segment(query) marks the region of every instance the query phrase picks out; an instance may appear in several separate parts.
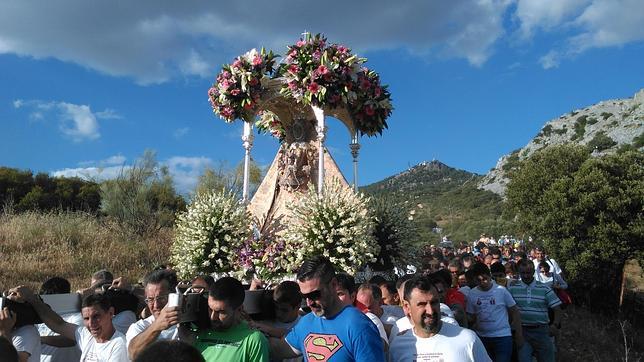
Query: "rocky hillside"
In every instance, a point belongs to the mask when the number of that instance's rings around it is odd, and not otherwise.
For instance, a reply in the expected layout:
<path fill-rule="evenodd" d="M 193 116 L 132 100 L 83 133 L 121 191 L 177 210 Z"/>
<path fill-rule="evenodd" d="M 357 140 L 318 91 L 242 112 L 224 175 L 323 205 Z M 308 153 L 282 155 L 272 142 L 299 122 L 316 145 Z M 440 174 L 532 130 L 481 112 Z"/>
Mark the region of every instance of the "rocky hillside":
<path fill-rule="evenodd" d="M 405 171 L 360 189 L 366 193 L 378 197 L 385 197 L 402 205 L 416 225 L 420 233 L 419 242 L 437 242 L 442 235 L 456 241 L 474 240 L 483 232 L 501 236 L 504 227 L 501 217 L 501 197 L 491 192 L 478 189 L 478 185 L 483 176 L 450 167 L 438 161 L 423 162 Z"/>
<path fill-rule="evenodd" d="M 479 188 L 501 195 L 505 195 L 505 188 L 508 182 L 507 173 L 517 166 L 518 162 L 528 157 L 537 150 L 548 146 L 569 143 L 577 143 L 585 145 L 594 150 L 593 154 L 597 156 L 614 152 L 621 146 L 628 144 L 640 149 L 644 149 L 644 88 L 633 96 L 633 98 L 604 101 L 594 105 L 565 114 L 556 119 L 548 121 L 537 135 L 524 147 L 502 157 L 495 166 L 479 183 Z"/>

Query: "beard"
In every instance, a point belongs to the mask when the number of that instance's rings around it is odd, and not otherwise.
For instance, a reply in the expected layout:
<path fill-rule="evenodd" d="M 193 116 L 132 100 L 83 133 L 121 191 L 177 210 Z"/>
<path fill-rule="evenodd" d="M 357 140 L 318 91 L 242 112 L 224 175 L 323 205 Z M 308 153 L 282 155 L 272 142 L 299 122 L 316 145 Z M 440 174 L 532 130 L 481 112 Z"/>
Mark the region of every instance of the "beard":
<path fill-rule="evenodd" d="M 325 312 L 325 308 L 319 303 L 312 303 L 308 306 L 311 308 L 311 312 L 315 314 L 317 317 L 321 317 L 324 316 Z"/>
<path fill-rule="evenodd" d="M 427 332 L 434 334 L 439 332 L 440 327 L 440 313 L 435 313 L 431 316 L 425 313 L 424 313 L 421 319 L 420 323 L 420 327 Z"/>

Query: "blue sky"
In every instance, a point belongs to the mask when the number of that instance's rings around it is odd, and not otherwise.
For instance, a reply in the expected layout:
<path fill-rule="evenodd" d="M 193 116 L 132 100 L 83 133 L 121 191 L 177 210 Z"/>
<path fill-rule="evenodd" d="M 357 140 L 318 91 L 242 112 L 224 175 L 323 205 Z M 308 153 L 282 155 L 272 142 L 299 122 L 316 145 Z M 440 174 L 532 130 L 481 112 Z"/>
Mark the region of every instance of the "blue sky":
<path fill-rule="evenodd" d="M 188 191 L 206 166 L 216 167 L 221 161 L 235 166 L 242 158 L 241 123 L 227 124 L 212 114 L 206 93 L 221 65 L 252 48 L 266 47 L 280 54 L 305 31 L 325 33 L 330 42 L 343 43 L 368 60 L 367 66 L 379 72 L 383 83 L 389 84 L 395 108 L 383 137 L 361 138 L 359 184 L 372 183 L 425 160 L 438 159 L 451 166 L 484 175 L 501 156 L 525 145 L 548 120 L 606 99 L 631 97 L 644 86 L 644 2 L 637 0 L 571 0 L 351 1 L 242 1 L 226 3 L 199 1 L 105 1 L 65 0 L 50 2 L 3 0 L 0 4 L 0 165 L 60 175 L 87 175 L 100 178 L 111 177 L 149 149 L 155 150 L 159 161 L 169 166 L 180 191 Z M 348 133 L 338 121 L 329 120 L 328 147 L 348 179 L 352 175 Z M 269 165 L 278 149 L 278 142 L 267 135 L 258 135 L 252 153 L 260 165 Z"/>

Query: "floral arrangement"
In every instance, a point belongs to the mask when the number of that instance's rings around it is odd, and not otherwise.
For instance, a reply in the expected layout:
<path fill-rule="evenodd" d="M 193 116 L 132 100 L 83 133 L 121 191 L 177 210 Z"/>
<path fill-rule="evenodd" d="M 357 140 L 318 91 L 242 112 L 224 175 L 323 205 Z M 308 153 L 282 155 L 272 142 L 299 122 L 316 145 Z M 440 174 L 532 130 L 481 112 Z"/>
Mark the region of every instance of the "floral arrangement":
<path fill-rule="evenodd" d="M 408 217 L 403 206 L 387 198 L 374 198 L 370 200 L 370 207 L 375 217 L 374 238 L 377 242 L 380 248 L 380 252 L 376 257 L 376 261 L 370 264 L 371 268 L 377 271 L 393 270 L 395 266 L 400 270 L 406 270 L 407 265 L 418 265 L 418 247 L 413 243 L 417 235 L 416 228 L 413 223 Z"/>
<path fill-rule="evenodd" d="M 346 46 L 335 44 L 327 44 L 327 39 L 319 34 L 313 36 L 308 33 L 295 44 L 288 46 L 286 55 L 277 70 L 273 69 L 276 57 L 271 50 L 268 54 L 263 50 L 259 53 L 253 50 L 238 58 L 231 64 L 225 65 L 217 77 L 216 82 L 208 91 L 210 101 L 215 113 L 228 122 L 232 122 L 236 119 L 251 120 L 256 112 L 257 104 L 266 90 L 262 83 L 262 79 L 283 77 L 285 82 L 280 91 L 285 97 L 291 97 L 298 102 L 323 107 L 335 108 L 343 104 L 347 106 L 358 131 L 369 136 L 380 134 L 387 126 L 386 120 L 392 112 L 391 96 L 386 86 L 380 84 L 380 79 L 377 73 L 364 67 L 365 59 L 353 54 Z"/>
<path fill-rule="evenodd" d="M 286 131 L 282 123 L 277 116 L 272 112 L 267 110 L 263 110 L 258 113 L 258 118 L 255 124 L 257 128 L 259 133 L 270 133 L 274 137 L 278 139 L 282 143 L 286 138 Z"/>
<path fill-rule="evenodd" d="M 237 252 L 248 238 L 250 234 L 249 222 L 250 216 L 244 204 L 240 204 L 235 194 L 229 191 L 198 193 L 188 207 L 186 212 L 179 214 L 176 221 L 176 232 L 175 239 L 171 247 L 171 261 L 181 278 L 189 278 L 198 273 L 226 273 L 234 270 L 238 256 Z"/>
<path fill-rule="evenodd" d="M 281 93 L 293 97 L 299 102 L 316 105 L 324 105 L 334 108 L 343 103 L 348 103 L 348 94 L 352 88 L 361 64 L 367 60 L 352 55 L 350 49 L 344 46 L 333 44 L 327 46 L 327 39 L 319 34 L 312 36 L 307 32 L 304 38 L 300 39 L 297 43 L 288 47 L 287 55 L 278 70 L 278 74 L 284 77 L 287 82 L 281 90 Z"/>
<path fill-rule="evenodd" d="M 231 64 L 224 65 L 216 79 L 216 83 L 208 91 L 209 99 L 214 112 L 227 122 L 232 122 L 236 119 L 251 120 L 254 115 L 256 106 L 264 90 L 261 80 L 273 74 L 276 55 L 271 51 L 266 53 L 263 47 L 259 53 L 254 49 L 239 57 Z"/>
<path fill-rule="evenodd" d="M 357 76 L 356 86 L 352 88 L 356 95 L 354 101 L 348 103 L 352 117 L 357 129 L 370 136 L 377 134 L 382 134 L 383 129 L 388 128 L 386 120 L 390 115 L 392 111 L 391 98 L 390 94 L 386 86 L 381 85 L 379 75 L 375 72 L 363 67 Z"/>
<path fill-rule="evenodd" d="M 253 234 L 246 240 L 238 251 L 239 259 L 239 277 L 243 279 L 250 279 L 255 276 L 270 285 L 279 283 L 287 275 L 293 272 L 291 264 L 285 257 L 285 252 L 286 244 L 284 239 L 277 234 L 283 230 L 283 226 L 279 221 L 269 218 L 262 222 L 255 220 L 255 226 Z"/>
<path fill-rule="evenodd" d="M 285 251 L 290 254 L 285 256 L 291 266 L 297 267 L 307 258 L 317 255 L 324 255 L 340 269 L 352 274 L 358 271 L 360 267 L 370 262 L 376 262 L 375 258 L 379 251 L 379 246 L 373 240 L 374 220 L 368 210 L 368 198 L 335 181 L 326 185 L 325 192 L 321 195 L 317 194 L 314 187 L 310 186 L 307 194 L 292 206 L 294 215 L 287 222 L 284 236 L 287 246 Z"/>

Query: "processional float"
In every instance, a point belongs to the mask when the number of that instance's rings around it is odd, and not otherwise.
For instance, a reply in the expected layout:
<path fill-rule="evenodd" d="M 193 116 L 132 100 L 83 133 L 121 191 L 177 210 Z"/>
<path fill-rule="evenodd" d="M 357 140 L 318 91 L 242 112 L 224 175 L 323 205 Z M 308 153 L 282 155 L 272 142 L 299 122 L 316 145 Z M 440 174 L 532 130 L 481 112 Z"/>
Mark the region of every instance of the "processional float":
<path fill-rule="evenodd" d="M 248 203 L 248 210 L 260 220 L 290 215 L 288 205 L 309 189 L 309 185 L 316 187 L 319 195 L 324 192 L 325 180 L 336 179 L 344 184 L 349 185 L 325 146 L 326 132 L 326 117 L 330 116 L 342 122 L 350 132 L 351 138 L 350 148 L 353 159 L 353 174 L 352 187 L 357 191 L 359 139 L 362 135 L 373 136 L 381 133 L 387 126 L 386 120 L 392 111 L 390 95 L 386 86 L 381 85 L 378 74 L 364 66 L 366 59 L 352 54 L 350 49 L 341 45 L 329 44 L 323 36 L 305 33 L 297 43 L 288 47 L 287 52 L 279 65 L 275 66 L 276 55 L 271 52 L 251 50 L 223 67 L 209 93 L 209 98 L 215 113 L 229 123 L 239 119 L 244 122 L 242 138 L 242 144 L 245 151 L 242 201 Z M 266 175 L 249 204 L 249 166 L 254 137 L 252 133 L 254 124 L 260 132 L 269 133 L 280 141 L 280 147 Z"/>

